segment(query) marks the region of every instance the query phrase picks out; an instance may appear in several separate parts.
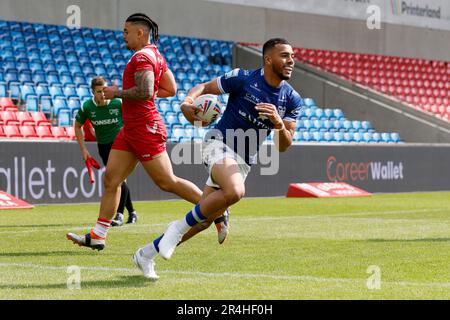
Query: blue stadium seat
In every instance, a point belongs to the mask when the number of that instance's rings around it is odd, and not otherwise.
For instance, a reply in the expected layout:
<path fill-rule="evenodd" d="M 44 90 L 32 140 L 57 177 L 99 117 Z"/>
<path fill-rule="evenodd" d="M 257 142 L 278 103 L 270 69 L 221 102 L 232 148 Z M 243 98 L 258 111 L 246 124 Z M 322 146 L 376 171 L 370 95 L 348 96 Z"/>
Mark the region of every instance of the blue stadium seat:
<path fill-rule="evenodd" d="M 334 134 L 331 132 L 325 132 L 323 135 L 323 141 L 330 142 L 334 141 Z"/>
<path fill-rule="evenodd" d="M 322 120 L 314 120 L 313 123 L 313 125 L 316 130 L 321 132 L 326 131 L 325 126 L 324 128 L 324 124 Z"/>
<path fill-rule="evenodd" d="M 374 142 L 373 138 L 372 137 L 372 133 L 368 132 L 366 132 L 362 134 L 362 141 L 368 143 Z"/>
<path fill-rule="evenodd" d="M 26 111 L 31 112 L 37 112 L 39 111 L 39 107 L 38 98 L 37 96 L 28 96 L 26 102 Z"/>
<path fill-rule="evenodd" d="M 186 136 L 185 134 L 185 130 L 181 128 L 176 128 L 172 130 L 172 138 L 176 141 L 178 142 L 181 141 L 182 138 Z"/>
<path fill-rule="evenodd" d="M 186 119 L 182 113 L 178 113 L 178 122 L 184 127 L 186 127 L 191 125 L 189 121 Z"/>
<path fill-rule="evenodd" d="M 61 83 L 58 75 L 56 74 L 48 74 L 46 77 L 46 81 L 48 85 L 52 86 L 56 85 L 60 85 Z"/>
<path fill-rule="evenodd" d="M 367 132 L 371 132 L 371 133 L 375 132 L 375 131 L 370 122 L 368 121 L 362 121 L 361 124 L 362 129 Z"/>
<path fill-rule="evenodd" d="M 49 97 L 50 95 L 50 94 L 49 90 L 48 85 L 44 84 L 38 84 L 36 87 L 35 91 L 37 96 L 41 99 L 41 97 L 45 96 Z"/>
<path fill-rule="evenodd" d="M 324 110 L 321 108 L 316 108 L 314 111 L 314 113 L 315 117 L 319 120 L 323 120 L 328 117 L 325 116 Z"/>
<path fill-rule="evenodd" d="M 9 84 L 9 95 L 11 99 L 20 99 L 21 96 L 20 91 L 20 84 L 15 82 Z"/>
<path fill-rule="evenodd" d="M 7 93 L 6 84 L 2 83 L 0 83 L 0 97 L 6 97 L 7 95 Z"/>
<path fill-rule="evenodd" d="M 402 142 L 399 134 L 395 132 L 394 132 L 390 134 L 390 139 L 393 143 L 397 143 Z"/>
<path fill-rule="evenodd" d="M 173 100 L 172 102 L 171 100 L 171 104 L 172 110 L 176 113 L 182 112 L 181 111 L 181 103 L 177 100 Z"/>
<path fill-rule="evenodd" d="M 342 123 L 342 125 L 343 129 L 347 132 L 353 132 L 352 122 L 348 120 L 344 120 Z"/>
<path fill-rule="evenodd" d="M 172 112 L 173 111 L 171 106 L 168 100 L 166 99 L 160 99 L 158 102 L 158 109 L 164 114 L 168 112 Z"/>
<path fill-rule="evenodd" d="M 304 120 L 308 119 L 309 120 L 313 120 L 314 118 L 314 110 L 311 108 L 303 108 L 301 112 L 300 119 Z"/>
<path fill-rule="evenodd" d="M 337 142 L 343 142 L 344 140 L 344 133 L 339 131 L 333 134 L 333 138 L 334 138 L 333 140 Z"/>
<path fill-rule="evenodd" d="M 355 133 L 356 132 L 365 131 L 363 130 L 362 129 L 361 122 L 359 121 L 354 120 L 353 122 L 352 120 L 352 129 Z"/>
<path fill-rule="evenodd" d="M 312 134 L 306 131 L 304 132 L 302 132 L 302 139 L 300 140 L 305 141 L 307 142 L 312 141 Z"/>
<path fill-rule="evenodd" d="M 316 131 L 318 132 L 312 132 L 313 141 L 318 142 L 319 142 L 323 141 L 324 137 L 324 136 L 323 132 Z"/>
<path fill-rule="evenodd" d="M 65 98 L 65 96 L 62 90 L 62 86 L 58 85 L 53 85 L 49 87 L 49 91 L 52 98 L 53 99 L 60 97 Z"/>
<path fill-rule="evenodd" d="M 53 109 L 52 111 L 53 115 L 57 115 L 63 110 L 71 111 L 68 106 L 67 103 L 66 99 L 62 97 L 57 97 L 53 99 Z"/>
<path fill-rule="evenodd" d="M 36 93 L 34 87 L 30 85 L 22 85 L 20 89 L 21 93 L 21 100 L 26 101 L 27 101 L 28 96 L 36 96 Z"/>
<path fill-rule="evenodd" d="M 333 121 L 331 121 L 327 119 L 323 121 L 323 128 L 326 130 L 324 131 L 333 132 L 336 130 L 334 127 Z"/>
<path fill-rule="evenodd" d="M 345 118 L 343 113 L 341 109 L 334 109 L 333 111 L 334 117 L 338 120 L 343 120 Z"/>
<path fill-rule="evenodd" d="M 363 138 L 360 132 L 354 132 L 353 135 L 353 141 L 356 142 L 362 142 L 363 140 Z"/>
<path fill-rule="evenodd" d="M 67 99 L 72 98 L 79 98 L 77 93 L 76 91 L 76 87 L 71 85 L 68 85 L 64 87 L 63 92 L 65 96 Z"/>
<path fill-rule="evenodd" d="M 165 114 L 165 120 L 168 125 L 172 127 L 176 125 L 181 125 L 178 118 L 177 114 L 173 112 L 169 112 Z"/>
<path fill-rule="evenodd" d="M 345 142 L 351 142 L 355 141 L 353 139 L 353 133 L 351 132 L 346 132 L 343 134 L 343 138 Z"/>
<path fill-rule="evenodd" d="M 315 101 L 311 98 L 307 98 L 303 99 L 303 102 L 306 107 L 308 107 L 317 106 Z"/>
<path fill-rule="evenodd" d="M 392 142 L 391 137 L 389 133 L 381 133 L 381 141 L 385 143 L 390 143 Z"/>
<path fill-rule="evenodd" d="M 31 73 L 25 72 L 20 72 L 19 75 L 19 79 L 20 83 L 24 85 L 27 84 L 34 84 L 33 79 L 32 81 Z"/>
<path fill-rule="evenodd" d="M 79 110 L 81 107 L 80 99 L 77 97 L 72 97 L 68 99 L 67 100 L 67 105 L 73 115 L 75 112 L 75 111 Z"/>
<path fill-rule="evenodd" d="M 18 73 L 14 71 L 7 71 L 4 76 L 5 82 L 9 84 L 12 83 L 19 83 L 19 80 Z"/>
<path fill-rule="evenodd" d="M 79 98 L 82 99 L 82 100 L 91 98 L 92 94 L 89 88 L 90 87 L 80 86 L 78 87 L 77 87 L 76 91 Z"/>
<path fill-rule="evenodd" d="M 63 127 L 72 125 L 71 120 L 72 118 L 70 110 L 65 109 L 61 109 L 57 117 L 58 117 L 58 126 Z"/>
<path fill-rule="evenodd" d="M 297 131 L 294 133 L 293 140 L 297 142 L 302 140 L 302 133 L 298 131 Z"/>
<path fill-rule="evenodd" d="M 373 142 L 381 142 L 381 137 L 380 133 L 375 132 L 373 133 L 372 134 L 372 138 Z"/>

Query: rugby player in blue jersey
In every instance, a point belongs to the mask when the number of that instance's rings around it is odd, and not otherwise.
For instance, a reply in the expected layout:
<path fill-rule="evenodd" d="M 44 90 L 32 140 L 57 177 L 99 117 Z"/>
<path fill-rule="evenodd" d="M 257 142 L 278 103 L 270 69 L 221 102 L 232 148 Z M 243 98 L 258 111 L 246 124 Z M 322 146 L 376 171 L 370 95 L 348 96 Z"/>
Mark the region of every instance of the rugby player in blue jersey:
<path fill-rule="evenodd" d="M 133 257 L 134 262 L 143 273 L 146 278 L 157 279 L 158 277 L 154 269 L 154 260 L 158 253 L 165 259 L 170 259 L 176 247 L 188 232 L 192 232 L 201 225 L 209 224 L 228 207 L 238 202 L 245 195 L 245 180 L 255 159 L 260 146 L 273 129 L 275 133 L 274 141 L 280 153 L 286 151 L 292 143 L 298 115 L 302 106 L 302 97 L 285 81 L 290 79 L 294 68 L 294 53 L 292 47 L 285 39 L 275 38 L 266 42 L 263 47 L 263 56 L 264 66 L 256 70 L 235 69 L 224 75 L 208 82 L 200 84 L 191 89 L 182 105 L 183 114 L 192 123 L 199 120 L 196 115 L 198 109 L 192 104 L 196 97 L 205 94 L 222 94 L 229 93 L 229 99 L 222 117 L 212 130 L 206 134 L 202 155 L 209 174 L 201 201 L 183 218 L 171 223 L 164 234 L 146 246 L 136 251 Z"/>

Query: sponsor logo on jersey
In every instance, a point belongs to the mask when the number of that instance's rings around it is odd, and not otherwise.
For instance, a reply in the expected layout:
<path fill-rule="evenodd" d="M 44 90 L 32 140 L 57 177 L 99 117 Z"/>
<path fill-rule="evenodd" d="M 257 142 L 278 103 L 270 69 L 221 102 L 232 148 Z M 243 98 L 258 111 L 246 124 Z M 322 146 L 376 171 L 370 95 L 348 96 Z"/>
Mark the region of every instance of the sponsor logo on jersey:
<path fill-rule="evenodd" d="M 228 79 L 233 77 L 237 77 L 239 73 L 239 69 L 235 69 L 226 73 L 225 74 L 225 79 Z"/>
<path fill-rule="evenodd" d="M 285 116 L 286 112 L 286 107 L 284 106 L 278 106 L 277 109 L 278 113 L 282 119 Z"/>
<path fill-rule="evenodd" d="M 109 114 L 114 116 L 118 116 L 119 114 L 119 110 L 117 109 L 109 109 Z"/>

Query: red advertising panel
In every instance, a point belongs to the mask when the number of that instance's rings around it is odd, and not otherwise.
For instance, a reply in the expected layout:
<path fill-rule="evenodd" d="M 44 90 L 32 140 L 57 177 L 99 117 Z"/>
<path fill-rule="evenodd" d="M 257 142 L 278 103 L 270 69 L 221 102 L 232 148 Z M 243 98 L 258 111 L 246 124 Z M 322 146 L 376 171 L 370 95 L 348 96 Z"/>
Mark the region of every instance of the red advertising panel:
<path fill-rule="evenodd" d="M 0 191 L 0 210 L 5 209 L 29 209 L 34 208 L 34 206 L 29 204 L 6 193 L 7 192 Z"/>
<path fill-rule="evenodd" d="M 363 190 L 350 185 L 346 183 L 296 183 L 294 184 L 290 184 L 288 190 L 287 197 L 312 197 L 321 198 L 344 197 L 362 197 L 371 196 L 371 194 Z"/>

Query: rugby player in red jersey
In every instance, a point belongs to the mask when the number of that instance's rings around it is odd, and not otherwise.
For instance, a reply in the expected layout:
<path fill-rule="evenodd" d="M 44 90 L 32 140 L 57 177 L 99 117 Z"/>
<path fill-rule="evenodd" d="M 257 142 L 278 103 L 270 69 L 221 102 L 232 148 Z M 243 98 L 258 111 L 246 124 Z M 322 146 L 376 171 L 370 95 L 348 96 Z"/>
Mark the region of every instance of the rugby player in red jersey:
<path fill-rule="evenodd" d="M 127 48 L 135 52 L 125 67 L 123 78 L 123 91 L 116 86 L 104 87 L 104 93 L 105 99 L 122 98 L 123 127 L 119 132 L 113 144 L 106 168 L 104 183 L 105 189 L 101 202 L 99 217 L 95 226 L 90 233 L 81 236 L 73 233 L 67 233 L 66 238 L 79 245 L 99 250 L 104 249 L 108 230 L 110 226 L 119 202 L 121 183 L 132 173 L 139 161 L 147 173 L 156 184 L 164 191 L 171 192 L 192 203 L 197 204 L 200 200 L 202 193 L 200 189 L 191 182 L 174 175 L 171 162 L 166 150 L 166 143 L 167 135 L 164 122 L 155 105 L 155 97 L 167 97 L 176 95 L 176 84 L 173 74 L 167 66 L 165 58 L 160 54 L 156 45 L 159 37 L 158 32 L 158 25 L 145 14 L 139 13 L 129 16 L 124 27 L 124 38 Z"/>

